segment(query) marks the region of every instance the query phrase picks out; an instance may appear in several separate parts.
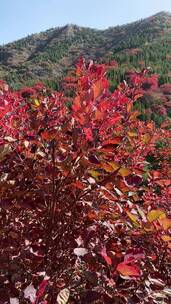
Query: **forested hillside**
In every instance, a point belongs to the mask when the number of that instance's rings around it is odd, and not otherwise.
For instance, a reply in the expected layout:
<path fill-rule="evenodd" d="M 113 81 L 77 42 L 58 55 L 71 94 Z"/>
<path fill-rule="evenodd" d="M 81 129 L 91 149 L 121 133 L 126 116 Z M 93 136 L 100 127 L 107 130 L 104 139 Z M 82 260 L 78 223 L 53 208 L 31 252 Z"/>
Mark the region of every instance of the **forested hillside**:
<path fill-rule="evenodd" d="M 133 23 L 101 30 L 81 27 L 74 25 L 69 25 L 59 28 L 53 28 L 41 33 L 28 36 L 28 37 L 0 47 L 0 78 L 6 80 L 12 87 L 17 88 L 22 84 L 32 85 L 35 81 L 40 80 L 53 87 L 56 87 L 62 77 L 72 68 L 79 57 L 83 56 L 87 59 L 93 59 L 98 62 L 108 63 L 112 59 L 117 60 L 120 66 L 118 70 L 112 71 L 110 73 L 111 84 L 114 86 L 125 77 L 125 72 L 132 69 L 138 70 L 145 66 L 151 66 L 154 73 L 160 74 L 159 83 L 163 84 L 171 81 L 171 13 L 161 12 L 153 16 Z"/>

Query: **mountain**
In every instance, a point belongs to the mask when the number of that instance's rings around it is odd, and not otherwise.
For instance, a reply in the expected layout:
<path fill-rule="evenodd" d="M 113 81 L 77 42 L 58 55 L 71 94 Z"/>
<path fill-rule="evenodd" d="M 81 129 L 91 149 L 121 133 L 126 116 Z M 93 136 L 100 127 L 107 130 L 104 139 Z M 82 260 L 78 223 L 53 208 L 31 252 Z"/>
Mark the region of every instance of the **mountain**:
<path fill-rule="evenodd" d="M 27 37 L 0 47 L 0 78 L 5 80 L 14 87 L 25 84 L 29 85 L 37 81 L 43 81 L 52 86 L 59 81 L 62 76 L 66 74 L 68 70 L 72 68 L 77 60 L 80 56 L 100 62 L 107 62 L 113 59 L 117 60 L 120 65 L 118 72 L 110 73 L 111 83 L 115 86 L 117 82 L 123 78 L 127 70 L 140 69 L 145 66 L 151 66 L 153 71 L 160 74 L 160 84 L 164 83 L 171 82 L 171 13 L 167 12 L 162 12 L 142 20 L 121 26 L 111 27 L 105 30 L 100 30 L 82 27 L 75 25 L 67 25 L 63 27 L 53 28 L 41 33 L 31 35 Z"/>

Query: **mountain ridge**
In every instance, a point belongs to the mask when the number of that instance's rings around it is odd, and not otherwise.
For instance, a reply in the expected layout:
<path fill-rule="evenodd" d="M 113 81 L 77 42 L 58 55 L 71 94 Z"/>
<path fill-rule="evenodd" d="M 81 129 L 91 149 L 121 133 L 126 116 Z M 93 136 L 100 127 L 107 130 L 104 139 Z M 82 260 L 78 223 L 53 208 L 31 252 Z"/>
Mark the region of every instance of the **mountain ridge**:
<path fill-rule="evenodd" d="M 150 65 L 154 63 L 154 72 L 158 72 L 157 65 L 157 56 L 162 67 L 162 74 L 167 79 L 170 68 L 169 59 L 171 55 L 170 47 L 171 35 L 171 13 L 163 11 L 146 18 L 126 24 L 108 28 L 103 30 L 83 27 L 73 24 L 69 24 L 62 27 L 57 27 L 35 34 L 30 35 L 26 37 L 2 46 L 0 46 L 0 78 L 4 79 L 13 86 L 20 84 L 32 84 L 32 82 L 41 81 L 57 82 L 66 74 L 68 70 L 72 69 L 76 61 L 81 55 L 88 59 L 92 59 L 98 62 L 105 62 L 114 59 L 118 59 L 123 75 L 124 72 L 137 64 L 137 58 L 141 61 L 145 61 L 143 65 Z M 148 58 L 150 53 L 150 58 L 154 57 L 154 61 Z M 135 64 L 130 64 L 135 60 Z M 140 64 L 136 66 L 140 69 Z M 163 44 L 163 50 L 160 49 Z M 154 56 L 157 51 L 158 55 Z"/>
<path fill-rule="evenodd" d="M 26 39 L 31 36 L 32 36 L 46 32 L 49 32 L 56 29 L 62 29 L 68 27 L 86 28 L 95 30 L 100 31 L 105 31 L 112 28 L 119 27 L 123 27 L 128 25 L 131 24 L 139 22 L 141 20 L 147 20 L 152 17 L 171 17 L 171 12 L 169 11 L 161 11 L 148 17 L 139 19 L 135 21 L 130 22 L 116 25 L 114 26 L 110 26 L 106 28 L 102 29 L 90 27 L 83 26 L 73 23 L 68 23 L 64 25 L 52 27 L 48 29 L 43 30 L 39 32 L 35 32 L 31 34 L 29 34 L 21 38 L 13 40 L 7 43 L 0 44 L 0 48 L 1 47 L 13 44 L 14 43 L 21 40 Z"/>

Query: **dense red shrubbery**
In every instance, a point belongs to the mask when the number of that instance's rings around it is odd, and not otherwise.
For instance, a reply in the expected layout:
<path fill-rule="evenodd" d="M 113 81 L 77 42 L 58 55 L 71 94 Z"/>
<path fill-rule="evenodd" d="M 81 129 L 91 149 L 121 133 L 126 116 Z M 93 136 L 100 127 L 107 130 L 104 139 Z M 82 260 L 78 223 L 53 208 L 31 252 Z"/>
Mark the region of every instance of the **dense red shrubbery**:
<path fill-rule="evenodd" d="M 126 77 L 129 82 L 129 79 L 134 81 L 134 83 L 140 81 L 142 84 L 142 91 L 143 95 L 136 106 L 140 109 L 141 115 L 143 115 L 146 120 L 154 120 L 158 126 L 166 119 L 170 116 L 171 106 L 171 84 L 169 84 L 159 85 L 159 81 L 158 80 L 159 76 L 155 74 L 150 77 L 149 78 L 146 74 L 140 77 L 140 80 L 134 72 L 129 72 L 126 76 Z"/>
<path fill-rule="evenodd" d="M 0 83 L 0 174 L 1 237 L 0 248 L 1 252 L 0 303 L 32 303 L 36 304 L 59 303 L 159 303 L 169 303 L 171 279 L 170 269 L 171 259 L 171 240 L 170 187 L 169 147 L 171 135 L 166 121 L 158 130 L 153 122 L 144 122 L 137 119 L 139 112 L 134 110 L 133 104 L 143 93 L 142 85 L 147 71 L 134 75 L 129 85 L 123 81 L 112 94 L 109 90 L 109 85 L 105 72 L 105 66 L 91 63 L 87 66 L 81 59 L 76 70 L 76 75 L 67 82 L 66 88 L 72 89 L 72 98 L 65 97 L 62 93 L 47 90 L 42 84 L 16 92 L 11 91 L 5 83 Z M 147 80 L 153 84 L 153 76 Z"/>

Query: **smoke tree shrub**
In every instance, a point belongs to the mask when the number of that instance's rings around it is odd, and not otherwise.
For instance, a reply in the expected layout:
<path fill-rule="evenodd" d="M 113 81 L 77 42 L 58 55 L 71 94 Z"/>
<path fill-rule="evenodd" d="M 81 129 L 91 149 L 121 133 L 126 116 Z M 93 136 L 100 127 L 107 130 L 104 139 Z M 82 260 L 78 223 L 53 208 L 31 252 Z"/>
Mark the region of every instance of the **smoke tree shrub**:
<path fill-rule="evenodd" d="M 170 132 L 168 128 L 169 121 L 163 123 L 159 130 L 153 122 L 145 122 L 138 120 L 139 112 L 132 106 L 142 95 L 144 91 L 143 84 L 147 71 L 133 75 L 129 84 L 122 82 L 112 94 L 109 89 L 105 65 L 86 64 L 82 58 L 77 66 L 75 75 L 66 80 L 65 90 L 73 90 L 69 98 L 62 92 L 49 91 L 41 82 L 32 88 L 25 88 L 16 92 L 11 91 L 4 82 L 0 82 L 0 173 L 1 239 L 1 278 L 0 297 L 2 304 L 14 300 L 21 303 L 156 303 L 160 300 L 169 303 L 170 294 L 171 230 L 170 199 Z M 148 83 L 155 83 L 156 75 L 148 79 Z M 28 296 L 28 290 L 32 290 L 32 296 Z"/>

